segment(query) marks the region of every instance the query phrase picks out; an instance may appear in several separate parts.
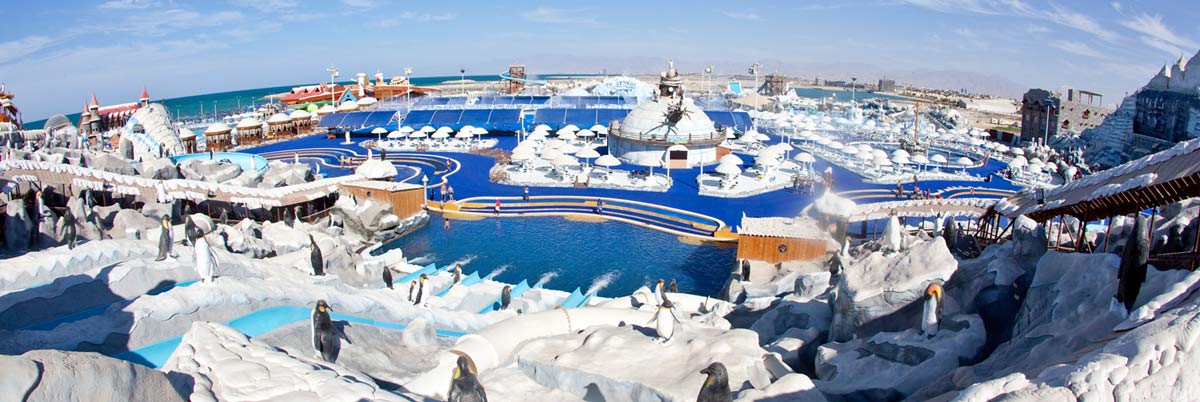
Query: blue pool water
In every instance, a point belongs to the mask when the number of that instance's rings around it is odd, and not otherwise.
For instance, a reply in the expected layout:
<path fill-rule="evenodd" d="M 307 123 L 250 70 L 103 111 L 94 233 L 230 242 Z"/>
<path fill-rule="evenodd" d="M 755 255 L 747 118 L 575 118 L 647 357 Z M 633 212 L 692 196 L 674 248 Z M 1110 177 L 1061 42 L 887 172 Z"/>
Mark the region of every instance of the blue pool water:
<path fill-rule="evenodd" d="M 578 287 L 585 292 L 598 278 L 608 275 L 612 282 L 597 293 L 601 296 L 611 297 L 630 294 L 639 287 L 662 278 L 668 281 L 674 277 L 683 292 L 715 296 L 727 279 L 735 259 L 735 247 L 725 244 L 690 244 L 679 241 L 677 236 L 614 221 L 592 222 L 569 221 L 560 217 L 537 217 L 470 220 L 451 220 L 451 230 L 444 230 L 441 216 L 435 214 L 430 225 L 381 247 L 379 253 L 399 247 L 407 257 L 421 263 L 434 262 L 439 266 L 447 266 L 457 261 L 471 260 L 463 268 L 464 273 L 479 272 L 483 277 L 499 268 L 505 269 L 494 279 L 508 283 L 518 283 L 525 279 L 532 284 L 545 272 L 555 272 L 559 275 L 547 283 L 545 287 L 569 292 Z"/>
<path fill-rule="evenodd" d="M 903 100 L 908 99 L 903 97 L 889 94 L 879 93 L 871 93 L 863 91 L 835 90 L 830 90 L 819 88 L 804 87 L 806 88 L 795 88 L 794 90 L 797 96 L 815 99 L 828 98 L 836 95 L 836 101 L 847 101 L 852 99 L 861 100 L 873 98 L 881 98 L 893 100 Z"/>

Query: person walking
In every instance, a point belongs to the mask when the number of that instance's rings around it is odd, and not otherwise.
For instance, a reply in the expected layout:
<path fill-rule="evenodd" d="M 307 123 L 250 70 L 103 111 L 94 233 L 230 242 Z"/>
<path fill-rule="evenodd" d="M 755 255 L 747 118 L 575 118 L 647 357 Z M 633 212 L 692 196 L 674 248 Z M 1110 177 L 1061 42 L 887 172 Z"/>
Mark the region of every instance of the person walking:
<path fill-rule="evenodd" d="M 500 215 L 501 203 L 499 199 L 495 199 L 494 209 L 494 213 L 495 217 Z"/>
<path fill-rule="evenodd" d="M 523 201 L 525 202 L 529 202 L 530 198 L 529 191 L 529 186 L 525 185 L 523 191 Z"/>

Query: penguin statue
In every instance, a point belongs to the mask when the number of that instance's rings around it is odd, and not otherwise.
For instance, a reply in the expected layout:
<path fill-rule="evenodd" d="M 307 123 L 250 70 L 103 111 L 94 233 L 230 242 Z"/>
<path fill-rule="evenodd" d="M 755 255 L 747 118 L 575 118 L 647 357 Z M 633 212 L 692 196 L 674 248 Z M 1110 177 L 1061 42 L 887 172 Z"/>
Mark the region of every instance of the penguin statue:
<path fill-rule="evenodd" d="M 295 220 L 299 223 L 303 222 L 302 220 L 302 216 L 301 207 L 298 205 L 293 208 L 293 213 Z"/>
<path fill-rule="evenodd" d="M 198 227 L 194 223 L 190 214 L 185 216 L 184 221 L 184 237 L 185 245 L 194 246 L 193 239 L 193 232 L 198 232 Z"/>
<path fill-rule="evenodd" d="M 224 225 L 228 225 L 229 223 L 229 219 L 228 210 L 222 210 L 219 219 L 220 224 Z"/>
<path fill-rule="evenodd" d="M 382 273 L 382 279 L 385 285 L 389 289 L 394 289 L 393 276 L 390 269 L 385 266 Z"/>
<path fill-rule="evenodd" d="M 291 210 L 286 210 L 285 208 L 283 220 L 287 227 L 292 228 L 294 228 L 294 221 L 293 214 Z"/>
<path fill-rule="evenodd" d="M 660 278 L 656 282 L 654 290 L 655 304 L 657 305 L 661 305 L 667 300 L 664 294 L 664 280 Z"/>
<path fill-rule="evenodd" d="M 507 310 L 511 304 L 511 293 L 512 287 L 506 284 L 502 289 L 500 300 L 501 302 L 500 306 L 500 310 Z"/>
<path fill-rule="evenodd" d="M 186 233 L 194 247 L 194 260 L 197 273 L 204 282 L 212 282 L 214 277 L 217 266 L 217 261 L 215 253 L 208 241 L 199 230 Z"/>
<path fill-rule="evenodd" d="M 311 328 L 312 340 L 314 349 L 318 357 L 327 362 L 332 362 L 334 356 L 333 352 L 336 334 L 335 333 L 336 329 L 333 324 L 330 315 L 331 309 L 325 300 L 321 299 L 317 303 L 312 313 Z"/>
<path fill-rule="evenodd" d="M 310 262 L 312 270 L 312 274 L 316 276 L 324 276 L 324 265 L 323 256 L 318 244 L 313 237 L 309 234 L 310 246 L 309 248 L 310 252 Z"/>
<path fill-rule="evenodd" d="M 428 276 L 424 274 L 420 274 L 418 281 L 418 286 L 416 295 L 413 301 L 413 305 L 420 305 L 424 302 L 423 298 L 425 297 L 425 283 L 428 279 Z"/>
<path fill-rule="evenodd" d="M 719 362 L 714 362 L 699 372 L 707 375 L 703 384 L 697 397 L 697 402 L 732 402 L 732 394 L 729 385 L 729 381 L 727 371 L 724 365 Z"/>
<path fill-rule="evenodd" d="M 668 287 L 668 292 L 673 293 L 678 293 L 678 289 L 676 280 L 674 278 L 670 280 Z"/>
<path fill-rule="evenodd" d="M 945 222 L 945 217 L 940 213 L 938 213 L 935 218 L 933 232 L 933 237 L 942 236 L 942 230 L 944 226 Z"/>
<path fill-rule="evenodd" d="M 675 325 L 681 323 L 675 314 L 673 305 L 669 300 L 665 300 L 660 304 L 656 314 L 647 325 L 652 324 L 656 324 L 657 341 L 664 344 L 670 341 L 675 331 Z"/>
<path fill-rule="evenodd" d="M 751 276 L 751 267 L 749 261 L 744 259 L 741 264 L 741 279 L 744 281 L 750 281 Z"/>
<path fill-rule="evenodd" d="M 159 237 L 158 255 L 155 261 L 164 261 L 172 252 L 171 226 L 170 217 L 167 215 L 163 215 L 161 219 L 161 233 Z"/>
<path fill-rule="evenodd" d="M 409 302 L 413 302 L 414 297 L 414 293 L 416 289 L 417 285 L 417 281 L 416 280 L 412 280 L 411 282 L 410 280 L 410 287 L 409 289 L 407 301 Z"/>
<path fill-rule="evenodd" d="M 453 270 L 453 278 L 452 285 L 455 285 L 461 282 L 462 276 L 461 264 L 456 264 Z"/>
<path fill-rule="evenodd" d="M 927 286 L 925 293 L 920 332 L 920 334 L 929 338 L 933 338 L 939 330 L 939 324 L 942 315 L 943 297 L 943 288 L 938 284 L 932 283 Z"/>
<path fill-rule="evenodd" d="M 484 389 L 473 371 L 468 356 L 460 355 L 457 360 L 456 365 L 453 371 L 451 384 L 447 396 L 447 402 L 487 402 L 487 397 Z"/>
<path fill-rule="evenodd" d="M 77 246 L 77 237 L 76 218 L 68 207 L 63 218 L 64 239 L 67 243 L 68 248 L 72 250 Z"/>

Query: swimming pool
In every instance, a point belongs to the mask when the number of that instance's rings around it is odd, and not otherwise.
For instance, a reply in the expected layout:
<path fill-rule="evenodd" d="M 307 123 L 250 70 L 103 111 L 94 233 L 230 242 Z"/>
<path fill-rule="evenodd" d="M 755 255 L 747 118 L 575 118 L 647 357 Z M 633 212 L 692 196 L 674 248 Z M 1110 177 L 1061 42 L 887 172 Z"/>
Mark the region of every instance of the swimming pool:
<path fill-rule="evenodd" d="M 409 259 L 420 264 L 432 262 L 444 267 L 462 260 L 464 273 L 479 272 L 483 277 L 498 269 L 504 269 L 494 279 L 508 283 L 537 282 L 544 273 L 553 272 L 557 275 L 544 287 L 570 292 L 577 287 L 585 292 L 597 282 L 608 282 L 596 295 L 608 297 L 623 296 L 660 278 L 677 281 L 680 291 L 715 296 L 728 278 L 734 263 L 736 250 L 733 244 L 682 242 L 677 236 L 614 221 L 582 222 L 556 217 L 491 218 L 480 220 L 451 220 L 451 230 L 444 230 L 442 217 L 435 216 L 429 225 L 383 246 L 375 253 L 381 253 L 399 247 Z"/>

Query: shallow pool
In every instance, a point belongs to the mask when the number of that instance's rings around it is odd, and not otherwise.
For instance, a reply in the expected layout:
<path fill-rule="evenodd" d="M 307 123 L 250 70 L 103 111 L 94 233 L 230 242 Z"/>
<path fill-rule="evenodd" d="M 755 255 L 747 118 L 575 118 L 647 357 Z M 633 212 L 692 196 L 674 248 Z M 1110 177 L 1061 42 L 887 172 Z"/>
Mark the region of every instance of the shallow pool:
<path fill-rule="evenodd" d="M 724 284 L 734 263 L 736 250 L 733 244 L 682 242 L 677 236 L 614 221 L 586 222 L 554 217 L 491 218 L 480 220 L 451 220 L 451 230 L 444 229 L 442 216 L 434 215 L 429 226 L 382 246 L 377 254 L 399 246 L 409 260 L 422 265 L 433 262 L 440 266 L 449 266 L 456 262 L 464 262 L 463 271 L 467 274 L 477 271 L 484 276 L 498 269 L 504 269 L 495 279 L 509 283 L 517 283 L 524 279 L 534 285 L 547 271 L 557 274 L 544 287 L 570 292 L 578 286 L 584 292 L 598 282 L 610 282 L 596 293 L 608 297 L 628 295 L 641 286 L 660 279 L 676 279 L 680 291 L 704 295 L 716 295 Z"/>

